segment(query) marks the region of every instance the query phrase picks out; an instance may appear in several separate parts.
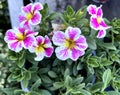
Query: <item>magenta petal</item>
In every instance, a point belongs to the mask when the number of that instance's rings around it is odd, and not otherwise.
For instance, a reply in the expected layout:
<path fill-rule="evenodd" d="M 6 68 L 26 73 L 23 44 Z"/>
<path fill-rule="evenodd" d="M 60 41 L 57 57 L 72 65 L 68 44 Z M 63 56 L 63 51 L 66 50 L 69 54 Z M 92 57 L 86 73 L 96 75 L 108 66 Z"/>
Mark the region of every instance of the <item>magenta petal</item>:
<path fill-rule="evenodd" d="M 26 30 L 26 36 L 30 36 L 33 35 L 33 36 L 37 34 L 38 33 L 31 30 Z"/>
<path fill-rule="evenodd" d="M 54 44 L 59 46 L 63 45 L 63 44 L 65 41 L 66 40 L 65 35 L 62 31 L 58 31 L 54 32 L 54 36 L 53 34 L 52 40 Z"/>
<path fill-rule="evenodd" d="M 86 44 L 86 38 L 84 36 L 80 35 L 80 37 L 74 42 L 77 43 Z"/>
<path fill-rule="evenodd" d="M 76 48 L 72 48 L 71 51 L 72 51 L 71 54 L 71 59 L 75 61 L 81 56 L 84 55 L 84 51 L 75 49 Z"/>
<path fill-rule="evenodd" d="M 37 45 L 43 44 L 44 42 L 44 38 L 41 36 L 37 36 L 36 39 Z"/>
<path fill-rule="evenodd" d="M 30 29 L 30 26 L 28 20 L 26 20 L 22 22 L 21 21 L 20 26 L 25 28 Z"/>
<path fill-rule="evenodd" d="M 101 38 L 105 37 L 106 33 L 106 31 L 104 30 L 100 30 L 97 35 L 97 38 Z"/>
<path fill-rule="evenodd" d="M 33 25 L 36 25 L 40 23 L 41 21 L 41 17 L 42 17 L 40 13 L 39 12 L 35 12 L 33 16 L 33 18 L 32 18 L 30 23 Z"/>
<path fill-rule="evenodd" d="M 16 40 L 16 35 L 14 30 L 11 29 L 7 31 L 4 39 L 5 39 L 6 42 L 11 42 L 15 40 Z"/>
<path fill-rule="evenodd" d="M 22 10 L 24 13 L 28 13 L 31 12 L 32 6 L 32 4 L 29 4 L 25 6 L 22 8 Z"/>
<path fill-rule="evenodd" d="M 69 58 L 69 54 L 68 49 L 59 47 L 57 47 L 55 51 L 57 58 L 61 60 L 65 60 Z"/>
<path fill-rule="evenodd" d="M 25 33 L 25 28 L 23 28 L 19 27 L 18 30 L 20 33 L 24 35 Z"/>
<path fill-rule="evenodd" d="M 89 5 L 87 9 L 87 11 L 88 11 L 90 15 L 95 15 L 97 10 L 97 7 L 94 5 Z"/>
<path fill-rule="evenodd" d="M 23 42 L 24 44 L 24 48 L 28 49 L 32 46 L 33 46 L 35 42 L 35 38 L 31 36 L 29 36 L 25 38 Z"/>
<path fill-rule="evenodd" d="M 50 57 L 51 56 L 53 52 L 53 48 L 48 47 L 50 48 L 45 48 L 45 53 L 46 57 Z"/>
<path fill-rule="evenodd" d="M 87 46 L 86 38 L 85 37 L 81 35 L 75 42 L 75 46 L 77 46 L 77 49 L 82 50 L 83 50 L 87 49 L 88 45 Z"/>
<path fill-rule="evenodd" d="M 100 6 L 99 8 L 98 6 L 97 15 L 98 17 L 102 17 L 103 15 L 102 9 L 100 8 L 103 6 Z"/>
<path fill-rule="evenodd" d="M 12 51 L 18 52 L 22 50 L 22 44 L 20 42 L 16 41 L 17 42 L 9 43 L 8 45 L 9 49 L 14 50 Z"/>
<path fill-rule="evenodd" d="M 100 26 L 98 22 L 97 23 L 97 18 L 93 17 L 91 17 L 90 24 L 91 28 L 96 29 L 94 30 L 99 30 Z"/>
<path fill-rule="evenodd" d="M 77 39 L 81 33 L 81 30 L 78 28 L 76 28 L 68 27 L 65 33 L 67 37 L 68 38 L 72 40 Z"/>
<path fill-rule="evenodd" d="M 20 23 L 26 20 L 25 16 L 21 15 L 18 16 L 19 20 Z"/>
<path fill-rule="evenodd" d="M 44 44 L 50 44 L 51 43 L 49 38 L 47 37 L 49 36 L 45 36 L 44 40 Z"/>
<path fill-rule="evenodd" d="M 102 28 L 106 29 L 110 28 L 104 21 L 103 19 L 100 24 L 102 27 Z"/>
<path fill-rule="evenodd" d="M 33 5 L 33 9 L 31 10 L 35 11 L 38 10 L 42 10 L 43 8 L 42 4 L 38 2 Z"/>

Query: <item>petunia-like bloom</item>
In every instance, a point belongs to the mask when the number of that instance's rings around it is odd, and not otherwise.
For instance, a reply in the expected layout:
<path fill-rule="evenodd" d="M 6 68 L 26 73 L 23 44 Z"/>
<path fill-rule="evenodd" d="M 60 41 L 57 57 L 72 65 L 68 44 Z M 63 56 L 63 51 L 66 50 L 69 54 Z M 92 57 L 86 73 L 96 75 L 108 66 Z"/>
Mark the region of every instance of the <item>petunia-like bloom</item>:
<path fill-rule="evenodd" d="M 91 16 L 90 21 L 90 27 L 96 30 L 100 30 L 99 31 L 97 35 L 97 38 L 101 38 L 105 37 L 106 33 L 106 29 L 111 28 L 104 22 L 102 8 L 101 7 L 103 6 L 97 7 L 94 5 L 89 5 L 87 9 L 87 10 Z"/>
<path fill-rule="evenodd" d="M 35 57 L 36 62 L 37 61 L 41 61 L 44 57 L 45 56 L 46 57 L 50 57 L 52 55 L 53 51 L 53 47 L 49 38 L 48 37 L 48 36 L 43 37 L 41 36 L 37 36 L 36 39 L 36 46 L 35 44 L 32 48 L 31 46 L 30 52 L 34 53 L 35 52 L 37 56 L 38 57 Z"/>
<path fill-rule="evenodd" d="M 29 4 L 23 7 L 22 7 L 21 11 L 22 9 L 22 14 L 19 15 L 19 20 L 21 25 L 24 26 L 29 27 L 29 25 L 36 25 L 40 23 L 41 21 L 41 17 L 42 17 L 39 11 L 40 10 L 44 9 L 43 8 L 42 4 L 40 3 L 36 3 L 32 4 L 33 3 Z"/>
<path fill-rule="evenodd" d="M 69 58 L 75 61 L 79 58 L 79 57 L 84 55 L 85 51 L 86 50 L 88 46 L 86 42 L 86 38 L 83 36 L 79 34 L 81 34 L 81 30 L 80 29 L 76 27 L 77 28 L 69 27 L 68 27 L 65 32 L 65 33 L 61 31 L 58 31 L 54 32 L 54 34 L 52 38 L 53 43 L 58 46 L 55 50 L 55 51 L 57 58 L 59 58 L 61 60 L 65 60 Z"/>
<path fill-rule="evenodd" d="M 8 42 L 8 47 L 9 49 L 14 51 L 17 52 L 21 51 L 23 48 L 28 49 L 35 44 L 35 39 L 34 35 L 36 35 L 36 32 L 29 30 L 24 29 L 26 28 L 16 28 L 14 29 L 10 29 L 7 31 L 4 39 L 7 44 Z"/>

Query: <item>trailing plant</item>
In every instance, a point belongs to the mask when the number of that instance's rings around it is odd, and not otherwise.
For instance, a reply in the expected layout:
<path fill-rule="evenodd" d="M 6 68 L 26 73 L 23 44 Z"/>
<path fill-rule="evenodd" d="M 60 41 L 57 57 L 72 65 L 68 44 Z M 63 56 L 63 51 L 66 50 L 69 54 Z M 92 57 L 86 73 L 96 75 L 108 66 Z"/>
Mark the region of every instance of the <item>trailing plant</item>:
<path fill-rule="evenodd" d="M 12 65 L 9 69 L 8 79 L 7 77 L 8 82 L 12 84 L 12 86 L 5 88 L 1 88 L 1 92 L 2 92 L 8 95 L 120 95 L 119 91 L 120 89 L 120 77 L 119 70 L 120 62 L 119 57 L 120 59 L 119 43 L 120 45 L 119 38 L 119 34 L 120 19 L 114 19 L 110 22 L 105 18 L 103 18 L 102 6 L 98 7 L 94 5 L 85 6 L 76 11 L 69 5 L 63 13 L 49 13 L 49 9 L 47 4 L 43 5 L 40 3 L 32 3 L 23 7 L 20 15 L 19 16 L 20 26 L 13 29 L 7 30 L 5 35 L 4 40 L 7 44 L 9 51 L 6 59 L 11 60 Z M 52 23 L 57 21 L 58 18 L 62 21 L 59 23 Z M 88 13 L 91 17 L 86 17 Z"/>

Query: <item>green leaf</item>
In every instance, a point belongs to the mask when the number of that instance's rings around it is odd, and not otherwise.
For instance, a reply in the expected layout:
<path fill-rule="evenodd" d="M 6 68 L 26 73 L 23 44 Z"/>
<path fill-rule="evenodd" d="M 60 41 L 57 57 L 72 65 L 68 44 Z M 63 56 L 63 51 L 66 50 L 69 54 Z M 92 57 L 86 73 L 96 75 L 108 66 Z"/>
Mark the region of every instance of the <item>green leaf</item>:
<path fill-rule="evenodd" d="M 16 63 L 20 68 L 23 67 L 23 66 L 25 62 L 25 58 L 23 57 L 22 57 L 18 59 Z"/>
<path fill-rule="evenodd" d="M 107 95 L 120 95 L 120 92 L 113 91 L 109 91 L 108 90 Z"/>
<path fill-rule="evenodd" d="M 23 79 L 30 80 L 31 78 L 31 72 L 29 71 L 25 71 L 24 74 L 25 78 Z"/>
<path fill-rule="evenodd" d="M 49 68 L 40 68 L 39 73 L 39 74 L 43 74 L 48 72 L 49 70 Z"/>
<path fill-rule="evenodd" d="M 73 60 L 69 59 L 67 59 L 67 62 L 70 66 L 73 62 Z"/>
<path fill-rule="evenodd" d="M 64 73 L 64 78 L 68 76 L 69 74 L 70 76 L 70 70 L 67 68 Z"/>
<path fill-rule="evenodd" d="M 105 48 L 108 49 L 113 50 L 117 50 L 115 46 L 111 43 L 103 43 L 103 41 L 100 45 Z"/>
<path fill-rule="evenodd" d="M 94 56 L 90 56 L 89 58 L 88 56 L 87 63 L 88 65 L 92 67 L 99 67 L 98 58 L 99 57 Z"/>
<path fill-rule="evenodd" d="M 65 79 L 64 86 L 67 87 L 71 87 L 73 82 L 72 83 L 72 79 L 68 74 Z"/>
<path fill-rule="evenodd" d="M 104 84 L 103 82 L 98 82 L 94 84 L 90 89 L 91 91 L 95 93 L 95 92 L 100 91 L 101 87 L 102 88 Z"/>
<path fill-rule="evenodd" d="M 29 83 L 29 80 L 23 79 L 21 83 L 22 83 L 23 88 L 27 88 Z"/>
<path fill-rule="evenodd" d="M 52 66 L 57 66 L 61 61 L 57 58 L 56 58 L 53 63 Z"/>
<path fill-rule="evenodd" d="M 12 88 L 4 88 L 3 91 L 5 93 L 8 95 L 14 95 L 14 90 L 16 89 Z"/>
<path fill-rule="evenodd" d="M 41 78 L 43 82 L 48 83 L 52 83 L 52 80 L 46 75 L 41 75 Z"/>
<path fill-rule="evenodd" d="M 91 93 L 86 90 L 82 89 L 79 91 L 84 95 L 91 95 Z"/>
<path fill-rule="evenodd" d="M 62 82 L 57 82 L 53 83 L 53 86 L 57 89 L 58 89 L 64 86 L 64 83 Z"/>
<path fill-rule="evenodd" d="M 96 50 L 97 49 L 97 45 L 96 44 L 95 39 L 94 39 L 90 37 L 86 37 L 88 45 L 89 48 L 93 50 Z"/>
<path fill-rule="evenodd" d="M 77 70 L 79 70 L 83 69 L 83 66 L 80 61 L 77 66 Z"/>
<path fill-rule="evenodd" d="M 73 85 L 76 85 L 81 84 L 82 80 L 83 82 L 83 77 L 77 77 L 77 78 L 73 80 Z"/>
<path fill-rule="evenodd" d="M 103 90 L 104 90 L 111 80 L 112 78 L 111 70 L 109 69 L 107 69 L 103 74 L 102 78 L 104 85 Z"/>
<path fill-rule="evenodd" d="M 24 94 L 24 91 L 22 90 L 15 90 L 14 93 L 14 95 L 19 95 Z"/>
<path fill-rule="evenodd" d="M 27 95 L 44 95 L 40 93 L 35 91 L 31 91 L 33 92 L 29 92 L 31 93 Z"/>
<path fill-rule="evenodd" d="M 120 61 L 119 57 L 115 54 L 111 54 L 110 57 L 112 60 L 113 61 L 120 63 Z"/>
<path fill-rule="evenodd" d="M 69 5 L 68 5 L 66 10 L 68 15 L 71 16 L 73 16 L 75 12 L 74 12 L 73 8 Z"/>
<path fill-rule="evenodd" d="M 7 79 L 9 83 L 10 82 L 15 81 L 15 80 L 12 75 L 13 74 L 10 74 Z"/>
<path fill-rule="evenodd" d="M 40 95 L 53 95 L 47 90 L 40 89 L 39 91 Z"/>
<path fill-rule="evenodd" d="M 113 62 L 104 57 L 104 59 L 102 56 L 100 65 L 107 66 L 111 65 L 112 63 L 113 65 Z"/>
<path fill-rule="evenodd" d="M 35 90 L 39 87 L 41 83 L 41 79 L 39 79 L 32 85 L 31 90 Z"/>
<path fill-rule="evenodd" d="M 56 73 L 52 71 L 49 71 L 48 74 L 51 78 L 55 78 L 58 77 Z"/>
<path fill-rule="evenodd" d="M 74 90 L 70 93 L 73 93 L 75 95 L 91 95 L 91 93 L 86 90 L 82 89 L 79 89 L 79 92 L 78 90 Z"/>

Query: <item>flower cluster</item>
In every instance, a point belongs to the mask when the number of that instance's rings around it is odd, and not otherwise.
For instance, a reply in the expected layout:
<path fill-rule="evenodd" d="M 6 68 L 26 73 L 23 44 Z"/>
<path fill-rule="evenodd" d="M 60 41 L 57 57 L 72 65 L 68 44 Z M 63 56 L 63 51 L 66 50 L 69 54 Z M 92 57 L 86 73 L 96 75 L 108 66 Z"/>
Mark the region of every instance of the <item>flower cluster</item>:
<path fill-rule="evenodd" d="M 102 6 L 97 7 L 94 5 L 89 5 L 87 9 L 87 10 L 91 16 L 90 21 L 90 27 L 96 30 L 100 30 L 99 31 L 97 35 L 97 38 L 101 38 L 105 37 L 106 33 L 106 29 L 111 28 L 104 22 L 102 8 L 101 9 Z"/>
<path fill-rule="evenodd" d="M 40 35 L 37 35 L 37 32 L 34 31 L 34 29 L 31 29 L 31 25 L 39 25 L 37 24 L 41 23 L 41 18 L 42 16 L 39 11 L 43 9 L 43 6 L 39 3 L 35 3 L 33 4 L 29 4 L 23 7 L 22 8 L 22 14 L 19 15 L 20 27 L 14 29 L 10 29 L 7 31 L 4 40 L 5 38 L 6 43 L 8 43 L 8 48 L 13 51 L 18 52 L 20 52 L 23 48 L 29 50 L 29 52 L 34 53 L 37 55 L 35 58 L 36 61 L 40 61 L 45 57 L 50 57 L 52 54 L 54 50 L 52 43 L 47 35 L 44 37 Z M 55 50 L 56 55 L 58 59 L 63 60 L 65 60 L 69 58 L 75 61 L 80 57 L 84 55 L 85 51 L 86 50 L 88 46 L 86 40 L 86 39 L 82 34 L 81 36 L 81 31 L 79 28 L 75 27 L 68 27 L 65 32 L 61 31 L 55 31 L 53 34 L 52 40 L 54 45 L 58 46 Z"/>

